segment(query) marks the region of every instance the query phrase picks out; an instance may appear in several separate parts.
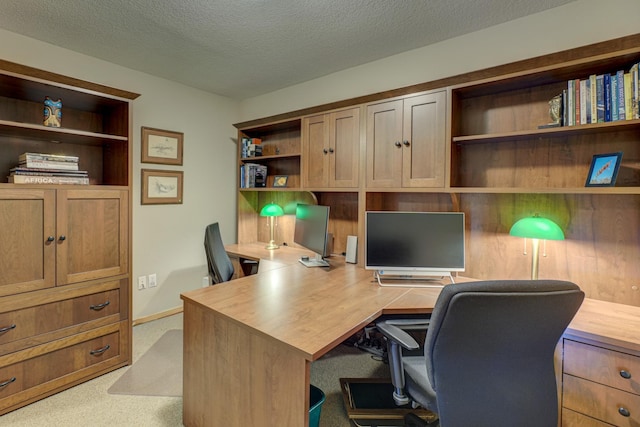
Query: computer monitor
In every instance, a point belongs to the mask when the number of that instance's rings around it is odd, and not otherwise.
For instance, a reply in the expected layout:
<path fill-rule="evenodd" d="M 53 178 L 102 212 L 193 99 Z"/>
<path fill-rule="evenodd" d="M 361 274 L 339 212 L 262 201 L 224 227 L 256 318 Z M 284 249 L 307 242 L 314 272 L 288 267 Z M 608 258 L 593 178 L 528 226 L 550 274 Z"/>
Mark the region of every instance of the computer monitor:
<path fill-rule="evenodd" d="M 452 272 L 465 271 L 465 227 L 464 212 L 424 212 L 370 211 L 365 213 L 365 269 L 375 270 L 375 275 L 381 285 L 389 285 L 408 286 L 402 283 L 390 282 L 385 283 L 383 279 L 423 279 L 449 277 L 453 284 Z"/>
<path fill-rule="evenodd" d="M 313 257 L 302 257 L 299 262 L 308 267 L 325 267 L 330 264 L 323 258 L 327 244 L 328 227 L 329 217 L 329 206 L 302 204 L 298 204 L 296 210 L 294 237 L 294 242 L 313 252 Z"/>

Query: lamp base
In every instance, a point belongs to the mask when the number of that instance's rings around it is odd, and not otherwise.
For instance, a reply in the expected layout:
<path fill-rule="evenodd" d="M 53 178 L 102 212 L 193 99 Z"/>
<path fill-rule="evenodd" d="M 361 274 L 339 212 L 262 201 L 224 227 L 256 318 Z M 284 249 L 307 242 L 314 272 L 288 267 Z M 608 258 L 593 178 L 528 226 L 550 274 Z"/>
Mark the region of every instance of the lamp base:
<path fill-rule="evenodd" d="M 271 240 L 265 247 L 265 249 L 270 249 L 268 250 L 274 249 L 278 249 L 279 247 L 280 246 L 276 244 L 274 240 Z"/>

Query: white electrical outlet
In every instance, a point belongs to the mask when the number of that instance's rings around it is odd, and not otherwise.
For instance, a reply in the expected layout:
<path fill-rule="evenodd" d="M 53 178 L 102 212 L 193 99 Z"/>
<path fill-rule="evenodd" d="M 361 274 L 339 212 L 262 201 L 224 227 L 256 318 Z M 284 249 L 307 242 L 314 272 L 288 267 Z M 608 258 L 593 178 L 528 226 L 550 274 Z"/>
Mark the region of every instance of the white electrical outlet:
<path fill-rule="evenodd" d="M 202 281 L 202 287 L 204 288 L 210 286 L 210 280 L 209 276 L 203 276 Z"/>
<path fill-rule="evenodd" d="M 147 285 L 147 280 L 146 276 L 139 276 L 138 279 L 138 288 L 139 290 L 143 290 L 146 289 Z"/>
<path fill-rule="evenodd" d="M 155 273 L 148 275 L 148 282 L 149 288 L 156 287 L 157 285 L 157 277 L 156 273 Z"/>

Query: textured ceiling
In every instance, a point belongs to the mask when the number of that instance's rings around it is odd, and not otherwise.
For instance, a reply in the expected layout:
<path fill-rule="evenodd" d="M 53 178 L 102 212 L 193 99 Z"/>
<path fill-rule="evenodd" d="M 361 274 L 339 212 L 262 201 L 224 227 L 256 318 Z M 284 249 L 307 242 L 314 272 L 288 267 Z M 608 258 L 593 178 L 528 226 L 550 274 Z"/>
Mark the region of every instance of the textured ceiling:
<path fill-rule="evenodd" d="M 266 93 L 352 67 L 565 4 L 573 0 L 54 0 L 1 0 L 0 5 L 0 28 L 117 64 L 228 97 L 242 99 Z"/>

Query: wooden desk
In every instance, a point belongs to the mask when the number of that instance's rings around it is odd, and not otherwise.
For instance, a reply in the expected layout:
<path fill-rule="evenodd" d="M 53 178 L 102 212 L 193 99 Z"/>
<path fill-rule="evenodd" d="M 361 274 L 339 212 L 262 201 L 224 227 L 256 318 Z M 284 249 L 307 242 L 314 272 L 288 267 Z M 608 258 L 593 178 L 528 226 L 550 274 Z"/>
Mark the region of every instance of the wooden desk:
<path fill-rule="evenodd" d="M 261 244 L 228 246 L 229 253 L 260 260 L 259 274 L 233 281 L 184 293 L 184 369 L 183 422 L 185 426 L 227 427 L 266 426 L 300 427 L 308 425 L 310 364 L 382 314 L 431 312 L 439 295 L 440 289 L 379 287 L 373 280 L 372 273 L 338 258 L 331 260 L 331 268 L 306 268 L 298 262 L 300 251 L 285 247 L 268 252 Z M 598 405 L 598 412 L 592 413 L 585 410 L 615 390 L 599 372 L 623 356 L 640 369 L 640 308 L 587 299 L 565 333 L 563 343 L 572 345 L 574 359 L 581 360 L 584 352 L 598 351 L 595 363 L 584 372 L 574 372 L 567 369 L 572 359 L 564 360 L 562 381 L 563 427 L 601 424 L 584 424 L 593 417 L 612 423 L 617 410 Z M 631 391 L 639 389 L 635 372 L 630 383 Z M 589 394 L 590 386 L 604 394 Z M 583 344 L 576 353 L 574 343 Z M 619 382 L 617 371 L 610 375 Z M 578 398 L 584 395 L 587 399 L 584 404 Z"/>
<path fill-rule="evenodd" d="M 308 407 L 311 363 L 384 313 L 430 312 L 439 293 L 439 289 L 423 289 L 380 287 L 375 283 L 371 272 L 344 262 L 342 258 L 330 259 L 331 268 L 307 268 L 298 262 L 300 251 L 286 247 L 267 252 L 260 244 L 228 246 L 228 252 L 260 259 L 259 274 L 182 294 L 184 305 L 184 372 L 183 421 L 185 426 L 268 427 L 275 425 L 286 427 L 308 426 Z"/>

